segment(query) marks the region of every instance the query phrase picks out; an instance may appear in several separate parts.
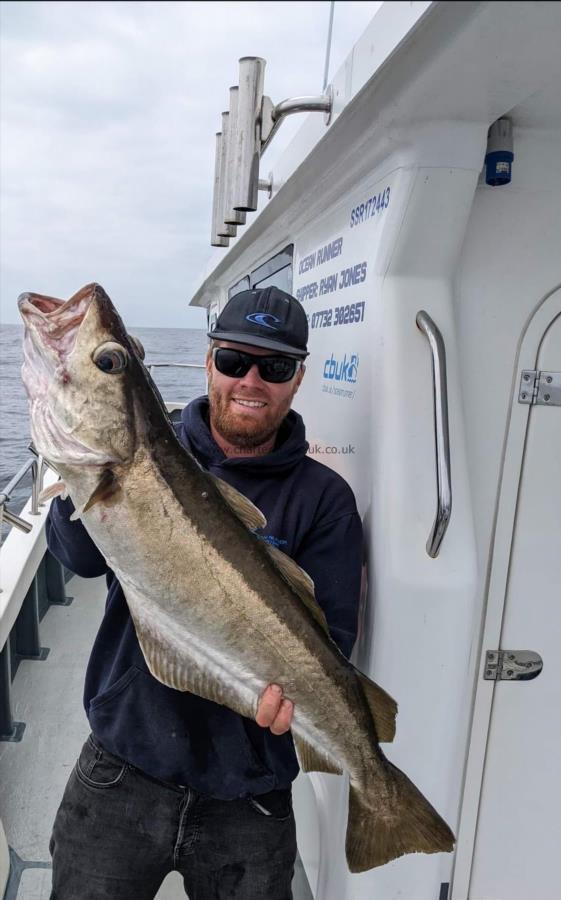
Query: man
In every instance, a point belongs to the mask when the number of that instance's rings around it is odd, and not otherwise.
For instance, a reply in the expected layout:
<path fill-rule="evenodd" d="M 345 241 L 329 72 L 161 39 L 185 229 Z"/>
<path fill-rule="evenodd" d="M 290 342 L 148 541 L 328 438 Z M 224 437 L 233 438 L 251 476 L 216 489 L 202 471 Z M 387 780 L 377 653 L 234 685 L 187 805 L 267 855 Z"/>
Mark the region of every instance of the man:
<path fill-rule="evenodd" d="M 49 549 L 67 567 L 86 578 L 106 574 L 108 589 L 106 609 L 87 669 L 84 702 L 92 730 L 69 781 L 55 821 L 51 843 L 54 900 L 152 900 L 168 871 L 180 870 L 190 900 L 289 900 L 296 850 L 290 786 L 299 769 L 289 729 L 294 708 L 277 684 L 264 690 L 254 722 L 195 695 L 172 690 L 152 677 L 145 664 L 121 587 L 79 520 L 71 522 L 72 501 L 54 500 L 47 527 Z M 177 428 L 178 437 L 203 466 L 250 498 L 268 519 L 264 539 L 293 557 L 311 576 L 333 638 L 348 657 L 355 641 L 362 558 L 362 528 L 351 489 L 340 476 L 305 455 L 308 448 L 302 419 L 290 406 L 304 376 L 308 327 L 300 302 L 277 288 L 242 292 L 229 301 L 216 323 L 206 361 L 209 392 L 185 408 Z"/>

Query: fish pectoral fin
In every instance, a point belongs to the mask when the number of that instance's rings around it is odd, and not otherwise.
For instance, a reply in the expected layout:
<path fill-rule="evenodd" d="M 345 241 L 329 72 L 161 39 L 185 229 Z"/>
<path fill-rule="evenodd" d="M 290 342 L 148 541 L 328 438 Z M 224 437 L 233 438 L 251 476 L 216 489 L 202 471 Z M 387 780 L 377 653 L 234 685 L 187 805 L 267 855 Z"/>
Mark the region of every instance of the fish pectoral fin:
<path fill-rule="evenodd" d="M 313 580 L 291 557 L 271 545 L 266 545 L 266 551 L 273 560 L 282 575 L 312 614 L 316 620 L 329 636 L 328 624 L 324 614 L 315 597 L 315 589 Z"/>
<path fill-rule="evenodd" d="M 372 680 L 355 669 L 357 677 L 362 689 L 373 719 L 378 740 L 382 743 L 394 741 L 396 727 L 396 719 L 398 708 L 397 703 L 391 696 Z"/>
<path fill-rule="evenodd" d="M 39 496 L 39 503 L 43 503 L 57 496 L 61 496 L 63 500 L 68 497 L 66 485 L 63 481 L 57 481 L 57 482 L 43 489 Z"/>
<path fill-rule="evenodd" d="M 301 767 L 304 772 L 308 772 L 313 771 L 339 775 L 343 773 L 343 769 L 335 764 L 324 754 L 323 754 L 301 737 L 293 734 L 293 738 Z"/>
<path fill-rule="evenodd" d="M 251 530 L 266 527 L 267 522 L 262 512 L 246 497 L 233 487 L 221 479 L 211 474 L 208 474 L 218 491 L 231 509 L 246 526 Z"/>
<path fill-rule="evenodd" d="M 99 502 L 106 503 L 112 499 L 116 493 L 121 490 L 121 486 L 117 478 L 111 469 L 105 469 L 97 486 L 82 509 L 82 514 Z"/>
<path fill-rule="evenodd" d="M 111 469 L 105 469 L 96 487 L 84 505 L 72 513 L 70 520 L 73 521 L 78 519 L 91 508 L 98 503 L 109 504 L 121 489 L 120 483 Z"/>

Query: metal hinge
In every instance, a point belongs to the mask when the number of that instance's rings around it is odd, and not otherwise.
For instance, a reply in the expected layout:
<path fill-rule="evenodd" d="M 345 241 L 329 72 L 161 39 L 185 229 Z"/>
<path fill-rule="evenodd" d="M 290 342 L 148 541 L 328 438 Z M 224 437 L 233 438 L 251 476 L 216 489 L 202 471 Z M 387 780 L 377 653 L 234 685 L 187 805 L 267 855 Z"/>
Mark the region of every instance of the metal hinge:
<path fill-rule="evenodd" d="M 536 405 L 561 406 L 561 372 L 551 372 L 531 370 L 523 370 L 521 376 L 518 402 L 523 404 Z"/>
<path fill-rule="evenodd" d="M 487 680 L 531 680 L 539 675 L 543 667 L 543 660 L 537 652 L 531 651 L 507 650 L 500 650 L 496 651 L 487 651 L 483 678 Z"/>

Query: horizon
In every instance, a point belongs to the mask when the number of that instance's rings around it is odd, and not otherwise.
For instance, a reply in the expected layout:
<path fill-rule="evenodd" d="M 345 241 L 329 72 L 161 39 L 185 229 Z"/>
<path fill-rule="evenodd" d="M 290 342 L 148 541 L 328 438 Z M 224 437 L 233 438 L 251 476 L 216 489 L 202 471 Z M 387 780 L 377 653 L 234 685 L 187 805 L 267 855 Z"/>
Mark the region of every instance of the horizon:
<path fill-rule="evenodd" d="M 170 325 L 166 326 L 140 325 L 131 324 L 129 327 L 127 324 L 127 333 L 129 329 L 139 330 L 137 329 L 152 330 L 190 330 L 206 332 L 207 327 L 206 323 L 202 326 L 186 326 L 176 326 Z M 23 322 L 12 322 L 0 321 L 0 329 L 10 326 L 11 327 L 21 327 L 22 329 L 25 327 Z"/>

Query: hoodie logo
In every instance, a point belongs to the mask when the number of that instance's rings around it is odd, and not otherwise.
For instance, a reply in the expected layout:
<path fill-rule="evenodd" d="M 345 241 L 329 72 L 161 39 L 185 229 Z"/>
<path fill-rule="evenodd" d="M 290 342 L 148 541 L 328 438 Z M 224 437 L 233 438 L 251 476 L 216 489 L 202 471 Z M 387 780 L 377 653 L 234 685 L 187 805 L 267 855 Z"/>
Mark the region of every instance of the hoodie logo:
<path fill-rule="evenodd" d="M 261 539 L 270 545 L 277 548 L 288 544 L 288 541 L 277 537 L 272 535 L 261 535 L 257 534 L 257 537 Z"/>
<path fill-rule="evenodd" d="M 275 323 L 281 323 L 281 320 L 272 314 L 268 313 L 255 312 L 247 315 L 245 318 L 254 324 L 260 325 L 274 330 L 278 330 L 274 324 L 270 324 L 270 319 Z"/>

